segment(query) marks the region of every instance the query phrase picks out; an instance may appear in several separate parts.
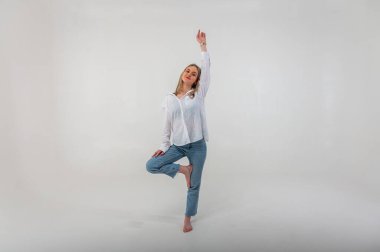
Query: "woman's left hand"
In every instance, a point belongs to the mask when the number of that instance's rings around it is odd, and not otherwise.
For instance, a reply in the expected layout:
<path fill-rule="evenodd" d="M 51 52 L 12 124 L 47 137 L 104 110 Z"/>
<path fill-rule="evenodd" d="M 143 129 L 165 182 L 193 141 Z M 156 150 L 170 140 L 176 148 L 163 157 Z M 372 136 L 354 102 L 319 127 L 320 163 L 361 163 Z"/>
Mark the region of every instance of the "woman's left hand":
<path fill-rule="evenodd" d="M 204 32 L 200 32 L 200 30 L 198 30 L 197 36 L 196 38 L 199 43 L 206 43 L 206 34 Z"/>

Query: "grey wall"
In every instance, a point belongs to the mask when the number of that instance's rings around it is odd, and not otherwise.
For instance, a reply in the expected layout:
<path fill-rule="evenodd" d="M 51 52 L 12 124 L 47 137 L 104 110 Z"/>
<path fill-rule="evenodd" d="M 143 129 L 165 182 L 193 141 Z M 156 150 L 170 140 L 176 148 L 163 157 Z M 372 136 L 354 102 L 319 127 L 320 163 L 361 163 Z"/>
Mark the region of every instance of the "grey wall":
<path fill-rule="evenodd" d="M 1 218 L 10 228 L 19 216 L 27 216 L 24 210 L 34 206 L 56 207 L 84 202 L 93 189 L 103 185 L 108 188 L 114 181 L 135 178 L 142 183 L 147 176 L 151 185 L 164 185 L 168 179 L 150 178 L 145 169 L 145 162 L 159 146 L 161 138 L 161 123 L 160 104 L 164 95 L 174 89 L 180 73 L 187 64 L 200 61 L 199 48 L 194 36 L 199 28 L 206 32 L 211 61 L 211 82 L 206 105 L 210 136 L 207 164 L 209 181 L 215 175 L 254 177 L 260 174 L 295 177 L 316 176 L 324 180 L 335 179 L 334 184 L 351 187 L 364 195 L 378 195 L 380 127 L 379 73 L 380 61 L 380 5 L 378 1 L 326 1 L 187 1 L 9 1 L 1 0 L 0 5 L 0 138 L 0 174 Z M 120 183 L 120 190 L 134 190 L 133 183 Z M 139 196 L 130 196 L 136 200 Z"/>

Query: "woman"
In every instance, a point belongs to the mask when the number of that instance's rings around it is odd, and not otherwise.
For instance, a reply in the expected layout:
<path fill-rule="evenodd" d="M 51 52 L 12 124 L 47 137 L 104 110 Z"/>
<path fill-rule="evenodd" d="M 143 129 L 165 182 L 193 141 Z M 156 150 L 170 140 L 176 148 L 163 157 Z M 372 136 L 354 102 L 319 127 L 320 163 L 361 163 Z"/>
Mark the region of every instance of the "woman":
<path fill-rule="evenodd" d="M 201 52 L 201 68 L 195 64 L 188 65 L 181 74 L 175 92 L 171 93 L 166 96 L 162 105 L 165 112 L 165 122 L 162 143 L 160 147 L 153 155 L 146 165 L 147 170 L 152 173 L 162 173 L 174 178 L 177 172 L 184 174 L 187 184 L 187 202 L 183 228 L 183 232 L 188 232 L 192 230 L 191 217 L 197 214 L 199 193 L 201 182 L 201 177 L 207 151 L 206 141 L 208 141 L 208 133 L 205 113 L 204 102 L 210 82 L 210 60 L 206 45 L 206 34 L 198 30 L 196 38 L 200 44 Z M 174 162 L 185 156 L 189 159 L 189 165 L 183 166 Z M 171 138 L 173 143 L 171 146 Z"/>

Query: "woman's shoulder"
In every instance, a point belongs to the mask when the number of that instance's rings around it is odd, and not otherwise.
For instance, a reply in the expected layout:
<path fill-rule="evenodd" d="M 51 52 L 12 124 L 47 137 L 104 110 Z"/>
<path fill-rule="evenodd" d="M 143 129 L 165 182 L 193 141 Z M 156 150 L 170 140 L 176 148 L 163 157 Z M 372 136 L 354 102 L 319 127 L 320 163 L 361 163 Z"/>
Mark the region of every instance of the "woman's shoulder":
<path fill-rule="evenodd" d="M 161 106 L 162 108 L 166 109 L 170 108 L 175 100 L 175 94 L 173 93 L 167 93 L 164 97 L 162 101 Z"/>
<path fill-rule="evenodd" d="M 167 93 L 164 97 L 165 100 L 175 98 L 175 94 L 173 93 Z"/>
<path fill-rule="evenodd" d="M 167 93 L 163 98 L 163 102 L 166 103 L 169 101 L 173 100 L 174 97 L 175 99 L 175 94 L 173 93 Z"/>

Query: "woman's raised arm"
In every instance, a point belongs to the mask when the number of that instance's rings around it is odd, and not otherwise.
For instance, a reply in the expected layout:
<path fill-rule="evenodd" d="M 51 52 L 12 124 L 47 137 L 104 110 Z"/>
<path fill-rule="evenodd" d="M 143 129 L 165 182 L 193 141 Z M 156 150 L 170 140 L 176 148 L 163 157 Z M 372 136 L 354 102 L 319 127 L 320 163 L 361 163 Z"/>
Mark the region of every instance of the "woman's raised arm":
<path fill-rule="evenodd" d="M 203 31 L 201 33 L 199 29 L 197 35 L 196 40 L 200 43 L 201 51 L 201 74 L 199 84 L 200 85 L 199 89 L 199 93 L 203 98 L 206 96 L 210 83 L 210 59 L 209 54 L 207 51 L 206 35 Z"/>
<path fill-rule="evenodd" d="M 206 52 L 207 51 L 206 34 L 204 32 L 200 32 L 200 30 L 198 30 L 197 36 L 196 38 L 198 42 L 199 44 L 200 42 L 201 50 L 202 52 Z"/>

